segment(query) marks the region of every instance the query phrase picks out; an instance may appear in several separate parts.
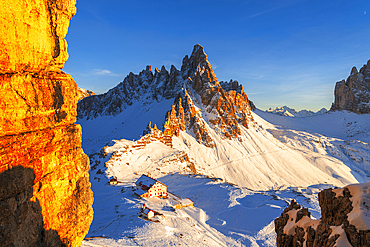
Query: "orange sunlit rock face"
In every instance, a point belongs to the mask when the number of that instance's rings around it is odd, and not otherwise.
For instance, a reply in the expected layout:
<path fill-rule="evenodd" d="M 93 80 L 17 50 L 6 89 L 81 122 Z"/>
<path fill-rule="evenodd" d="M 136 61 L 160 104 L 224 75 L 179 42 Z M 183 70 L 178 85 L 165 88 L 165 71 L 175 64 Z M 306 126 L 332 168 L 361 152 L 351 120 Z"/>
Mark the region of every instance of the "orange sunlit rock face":
<path fill-rule="evenodd" d="M 65 38 L 70 20 L 75 13 L 75 0 L 14 0 L 16 1 L 0 1 L 0 146 L 0 174 L 6 174 L 7 183 L 0 183 L 0 203 L 6 210 L 8 217 L 0 217 L 0 226 L 9 229 L 0 235 L 0 242 L 7 245 L 19 246 L 19 242 L 31 246 L 38 244 L 45 246 L 58 246 L 62 243 L 68 246 L 79 246 L 87 233 L 93 217 L 93 194 L 90 187 L 89 176 L 89 161 L 81 147 L 81 127 L 75 124 L 78 95 L 77 86 L 72 77 L 60 71 L 68 57 Z M 30 219 L 26 225 L 23 220 L 12 221 L 20 215 L 26 215 L 30 207 L 41 207 L 41 210 L 31 210 L 36 220 L 39 213 L 41 221 Z M 14 177 L 22 178 L 20 166 L 31 180 L 19 188 L 19 179 L 10 179 Z M 19 193 L 29 195 L 29 199 L 25 200 Z M 23 232 L 34 232 L 31 234 L 19 234 Z"/>
<path fill-rule="evenodd" d="M 206 121 L 219 133 L 227 139 L 236 138 L 241 134 L 240 124 L 248 129 L 248 123 L 253 120 L 249 101 L 242 87 L 237 81 L 223 82 L 219 82 L 216 77 L 205 53 L 203 47 L 196 45 L 190 57 L 186 56 L 183 60 L 182 70 L 185 76 L 182 77 L 186 80 L 187 87 L 182 95 L 177 97 L 167 120 L 166 124 L 171 130 L 172 135 L 178 136 L 180 131 L 186 129 L 192 131 L 199 143 L 211 148 L 215 145 L 207 127 Z M 206 112 L 202 112 L 199 107 L 205 108 Z M 200 99 L 200 102 L 196 99 Z"/>
<path fill-rule="evenodd" d="M 71 246 L 79 245 L 89 228 L 92 218 L 92 208 L 93 196 L 90 187 L 88 169 L 89 171 L 89 161 L 81 148 L 81 129 L 79 125 L 70 124 L 70 125 L 23 133 L 15 135 L 4 136 L 0 138 L 0 159 L 1 161 L 0 172 L 19 166 L 33 169 L 35 176 L 32 201 L 38 200 L 42 209 L 42 213 L 45 230 L 53 229 L 57 231 L 63 242 Z"/>
<path fill-rule="evenodd" d="M 68 30 L 70 20 L 76 12 L 75 4 L 76 0 L 17 0 L 13 1 L 0 1 L 0 65 L 0 73 L 16 73 L 20 71 L 38 72 L 42 69 L 53 70 L 57 70 L 61 69 L 68 58 L 67 48 L 67 44 L 64 38 Z"/>
<path fill-rule="evenodd" d="M 59 71 L 60 72 L 34 73 L 0 74 L 0 79 L 2 83 L 0 85 L 0 107 L 2 114 L 0 117 L 0 132 L 3 135 L 10 135 L 21 132 L 24 132 L 74 123 L 76 120 L 76 96 L 77 98 L 76 84 L 71 76 Z"/>

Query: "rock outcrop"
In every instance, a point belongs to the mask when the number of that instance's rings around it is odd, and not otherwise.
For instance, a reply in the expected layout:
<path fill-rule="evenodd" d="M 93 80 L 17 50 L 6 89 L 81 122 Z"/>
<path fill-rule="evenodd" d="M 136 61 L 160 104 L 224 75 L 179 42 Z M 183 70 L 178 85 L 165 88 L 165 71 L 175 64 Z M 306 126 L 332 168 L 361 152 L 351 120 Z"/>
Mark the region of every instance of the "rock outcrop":
<path fill-rule="evenodd" d="M 6 246 L 79 246 L 89 229 L 93 215 L 92 206 L 93 198 L 89 180 L 89 160 L 81 148 L 81 127 L 75 124 L 78 95 L 77 86 L 71 76 L 60 71 L 68 57 L 65 37 L 71 19 L 76 12 L 74 0 L 50 0 L 24 1 L 16 0 L 0 2 L 0 14 L 2 18 L 0 34 L 0 174 L 0 204 L 2 209 L 0 219 L 0 242 Z"/>
<path fill-rule="evenodd" d="M 92 96 L 82 100 L 78 105 L 78 119 L 89 119 L 104 115 L 116 115 L 123 111 L 134 103 L 139 101 L 146 105 L 150 104 L 154 101 L 159 102 L 163 100 L 175 100 L 172 109 L 169 109 L 166 121 L 162 126 L 169 126 L 172 134 L 178 136 L 180 132 L 186 130 L 193 134 L 198 142 L 210 147 L 215 147 L 206 125 L 209 125 L 225 138 L 236 138 L 240 133 L 240 124 L 248 129 L 248 123 L 253 120 L 251 113 L 251 105 L 242 87 L 237 81 L 223 82 L 218 81 L 215 74 L 201 45 L 195 45 L 192 53 L 190 57 L 186 55 L 183 60 L 181 70 L 178 70 L 172 65 L 169 73 L 163 65 L 160 71 L 157 67 L 153 73 L 150 65 L 137 75 L 131 73 L 118 85 L 105 94 Z"/>
<path fill-rule="evenodd" d="M 370 60 L 361 68 L 359 72 L 356 67 L 353 67 L 349 76 L 347 80 L 343 80 L 336 83 L 334 95 L 335 96 L 335 100 L 331 107 L 330 111 L 342 110 L 346 110 L 361 114 L 370 113 Z"/>
<path fill-rule="evenodd" d="M 319 193 L 319 201 L 321 209 L 322 218 L 315 220 L 310 218 L 310 214 L 306 208 L 302 208 L 293 200 L 290 206 L 284 210 L 280 217 L 275 220 L 275 230 L 277 234 L 277 247 L 300 246 L 324 247 L 329 246 L 346 246 L 361 247 L 370 246 L 370 183 L 358 184 L 349 185 L 341 189 L 327 189 Z"/>

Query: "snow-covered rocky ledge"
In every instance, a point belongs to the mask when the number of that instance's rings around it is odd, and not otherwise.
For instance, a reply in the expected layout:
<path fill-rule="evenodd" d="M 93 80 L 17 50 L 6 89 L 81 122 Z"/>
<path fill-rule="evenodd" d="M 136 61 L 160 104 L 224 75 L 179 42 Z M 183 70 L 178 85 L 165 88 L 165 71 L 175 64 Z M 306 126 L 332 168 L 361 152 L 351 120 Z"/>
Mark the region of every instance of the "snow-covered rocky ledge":
<path fill-rule="evenodd" d="M 277 247 L 298 246 L 319 246 L 324 247 L 328 246 L 349 247 L 360 247 L 370 246 L 370 182 L 367 183 L 355 184 L 336 189 L 326 189 L 319 193 L 319 201 L 321 209 L 322 218 L 320 220 L 311 218 L 310 213 L 307 208 L 303 208 L 293 200 L 289 207 L 285 208 L 280 217 L 275 220 L 275 230 L 277 234 Z"/>

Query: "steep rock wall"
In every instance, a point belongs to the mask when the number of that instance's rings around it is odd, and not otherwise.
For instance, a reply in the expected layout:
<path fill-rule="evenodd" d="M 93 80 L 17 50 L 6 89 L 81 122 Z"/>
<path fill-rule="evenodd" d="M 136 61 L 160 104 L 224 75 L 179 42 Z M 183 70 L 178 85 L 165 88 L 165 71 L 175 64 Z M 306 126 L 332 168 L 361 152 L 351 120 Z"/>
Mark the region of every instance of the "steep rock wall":
<path fill-rule="evenodd" d="M 0 1 L 0 16 L 1 20 L 0 25 L 0 43 L 1 47 L 0 52 L 0 69 L 1 73 L 16 73 L 21 71 L 36 72 L 44 69 L 51 70 L 60 70 L 68 59 L 67 44 L 64 38 L 68 32 L 69 22 L 76 12 L 75 4 L 76 0 L 16 0 L 14 1 Z"/>
<path fill-rule="evenodd" d="M 68 57 L 66 42 L 64 38 L 67 33 L 69 22 L 75 13 L 75 0 L 16 0 L 0 2 L 0 110 L 0 175 L 2 179 L 0 185 L 0 205 L 3 213 L 0 218 L 0 224 L 3 228 L 0 235 L 0 242 L 10 246 L 79 246 L 89 229 L 93 215 L 92 206 L 93 198 L 89 180 L 89 161 L 81 148 L 81 127 L 75 124 L 78 95 L 77 86 L 72 77 L 60 71 Z"/>
<path fill-rule="evenodd" d="M 370 113 L 370 60 L 361 68 L 359 72 L 356 67 L 353 67 L 349 76 L 347 80 L 343 80 L 336 83 L 335 90 L 334 94 L 335 98 L 334 102 L 331 107 L 330 111 L 341 110 L 346 110 L 361 114 L 366 113 Z"/>

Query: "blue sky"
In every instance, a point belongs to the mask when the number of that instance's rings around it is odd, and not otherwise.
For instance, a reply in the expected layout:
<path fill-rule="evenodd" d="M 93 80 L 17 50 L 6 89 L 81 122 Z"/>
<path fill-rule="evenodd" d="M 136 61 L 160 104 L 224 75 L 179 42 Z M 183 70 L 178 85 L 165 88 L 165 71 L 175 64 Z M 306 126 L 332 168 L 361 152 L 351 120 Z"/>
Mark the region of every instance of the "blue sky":
<path fill-rule="evenodd" d="M 243 1 L 233 0 L 169 0 L 155 1 L 139 0 L 135 1 L 115 0 L 77 0 L 77 13 L 71 21 L 67 37 L 69 58 L 63 70 L 72 75 L 80 88 L 90 89 L 97 93 L 103 93 L 115 86 L 130 72 L 138 73 L 148 65 L 159 68 L 163 65 L 169 69 L 172 63 L 180 70 L 183 56 L 190 55 L 195 44 L 202 44 L 219 81 L 220 80 L 238 80 L 249 97 L 259 109 L 287 105 L 296 109 L 305 109 L 318 110 L 323 107 L 330 108 L 333 97 L 335 82 L 347 78 L 353 65 L 359 68 L 370 59 L 370 0 L 338 0 L 334 1 L 312 0 L 264 0 Z"/>

